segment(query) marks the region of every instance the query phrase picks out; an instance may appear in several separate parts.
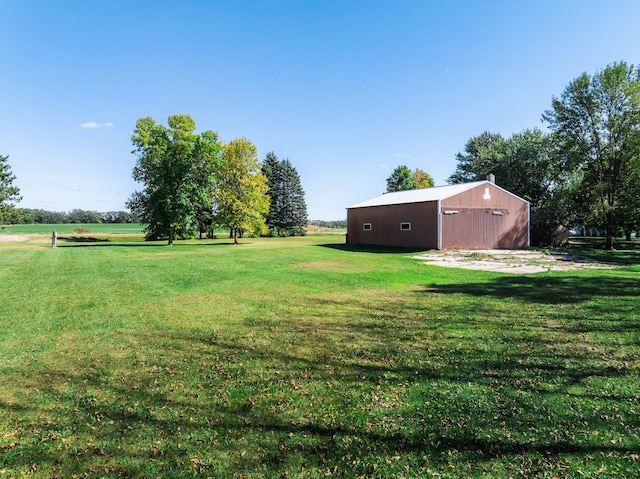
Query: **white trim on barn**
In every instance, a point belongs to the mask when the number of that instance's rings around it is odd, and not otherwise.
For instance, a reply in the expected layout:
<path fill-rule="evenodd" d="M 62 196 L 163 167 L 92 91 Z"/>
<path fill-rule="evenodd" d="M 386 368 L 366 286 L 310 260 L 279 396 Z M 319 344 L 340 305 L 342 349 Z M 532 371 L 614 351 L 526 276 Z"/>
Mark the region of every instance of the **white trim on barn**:
<path fill-rule="evenodd" d="M 494 183 L 484 180 L 475 182 L 411 190 L 396 192 L 386 193 L 371 199 L 356 204 L 348 207 L 348 209 L 400 204 L 418 203 L 432 201 L 438 201 L 446 199 L 472 189 L 480 185 L 487 184 L 497 188 L 522 201 L 527 201 L 523 199 Z"/>

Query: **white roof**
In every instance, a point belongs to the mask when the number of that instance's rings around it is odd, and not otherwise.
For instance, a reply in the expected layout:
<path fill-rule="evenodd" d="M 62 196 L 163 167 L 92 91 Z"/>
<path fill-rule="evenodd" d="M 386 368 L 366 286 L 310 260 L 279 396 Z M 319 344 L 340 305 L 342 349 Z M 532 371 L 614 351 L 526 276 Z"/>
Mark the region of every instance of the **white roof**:
<path fill-rule="evenodd" d="M 445 199 L 456 195 L 484 184 L 490 184 L 489 180 L 482 181 L 419 189 L 388 193 L 379 196 L 357 204 L 347 207 L 347 209 L 375 206 L 414 203 L 434 201 Z"/>

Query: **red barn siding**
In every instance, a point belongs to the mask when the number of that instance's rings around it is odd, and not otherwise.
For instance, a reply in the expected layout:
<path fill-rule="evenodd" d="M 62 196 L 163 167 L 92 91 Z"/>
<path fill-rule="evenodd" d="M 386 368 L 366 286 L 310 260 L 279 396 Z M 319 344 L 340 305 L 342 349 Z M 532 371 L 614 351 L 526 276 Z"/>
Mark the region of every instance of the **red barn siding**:
<path fill-rule="evenodd" d="M 407 203 L 355 206 L 347 210 L 348 232 L 347 243 L 359 244 L 413 247 L 429 249 L 435 248 L 446 249 L 517 249 L 529 247 L 529 206 L 527 202 L 487 181 L 444 199 Z M 403 222 L 411 222 L 411 231 L 402 231 L 399 226 Z M 370 230 L 363 230 L 364 223 L 372 225 Z M 434 197 L 437 191 L 433 190 L 430 196 Z"/>
<path fill-rule="evenodd" d="M 442 221 L 442 249 L 518 249 L 528 247 L 528 204 L 522 200 L 490 184 L 486 184 L 441 201 Z M 458 214 L 444 214 L 448 211 L 458 211 Z"/>
<path fill-rule="evenodd" d="M 348 243 L 355 244 L 364 244 L 390 246 L 417 247 L 427 249 L 438 248 L 437 201 L 406 204 L 368 207 L 349 209 L 347 214 L 348 232 Z M 400 224 L 404 222 L 411 222 L 411 231 L 401 231 Z M 371 224 L 371 230 L 365 231 L 362 226 L 366 223 Z"/>

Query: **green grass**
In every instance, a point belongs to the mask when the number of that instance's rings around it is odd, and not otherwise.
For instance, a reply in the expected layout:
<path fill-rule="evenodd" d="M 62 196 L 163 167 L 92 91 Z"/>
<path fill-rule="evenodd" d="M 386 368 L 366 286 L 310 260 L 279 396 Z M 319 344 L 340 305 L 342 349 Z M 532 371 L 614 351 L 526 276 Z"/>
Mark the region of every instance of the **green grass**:
<path fill-rule="evenodd" d="M 8 225 L 0 227 L 0 234 L 10 234 L 29 235 L 44 234 L 51 235 L 52 231 L 56 231 L 59 235 L 69 235 L 74 234 L 74 230 L 79 229 L 85 230 L 89 233 L 114 235 L 112 234 L 117 234 L 138 235 L 143 233 L 143 226 L 139 224 L 57 224 L 53 225 L 45 224 L 28 224 L 24 225 Z"/>
<path fill-rule="evenodd" d="M 181 242 L 175 245 L 65 242 L 52 250 L 45 240 L 0 245 L 0 477 L 310 477 L 637 477 L 640 473 L 640 331 L 638 285 L 640 251 L 624 252 L 627 266 L 619 269 L 515 276 L 427 266 L 401 250 L 347 248 L 343 236 L 311 236 L 303 238 L 247 239 L 237 247 L 225 239 Z"/>

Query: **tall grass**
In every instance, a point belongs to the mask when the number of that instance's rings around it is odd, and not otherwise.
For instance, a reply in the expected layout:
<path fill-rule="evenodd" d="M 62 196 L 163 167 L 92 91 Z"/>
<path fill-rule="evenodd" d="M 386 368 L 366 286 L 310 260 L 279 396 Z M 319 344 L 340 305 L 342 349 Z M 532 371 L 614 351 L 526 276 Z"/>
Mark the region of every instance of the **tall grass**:
<path fill-rule="evenodd" d="M 0 244 L 0 473 L 10 477 L 243 477 L 632 477 L 640 474 L 640 336 L 638 286 L 640 254 L 627 254 L 627 268 L 518 276 L 439 268 L 422 264 L 405 251 L 346 248 L 340 236 L 249 240 L 237 247 L 226 241 L 184 242 L 170 247 L 154 244 L 92 246 L 69 242 L 51 250 L 46 243 Z"/>

